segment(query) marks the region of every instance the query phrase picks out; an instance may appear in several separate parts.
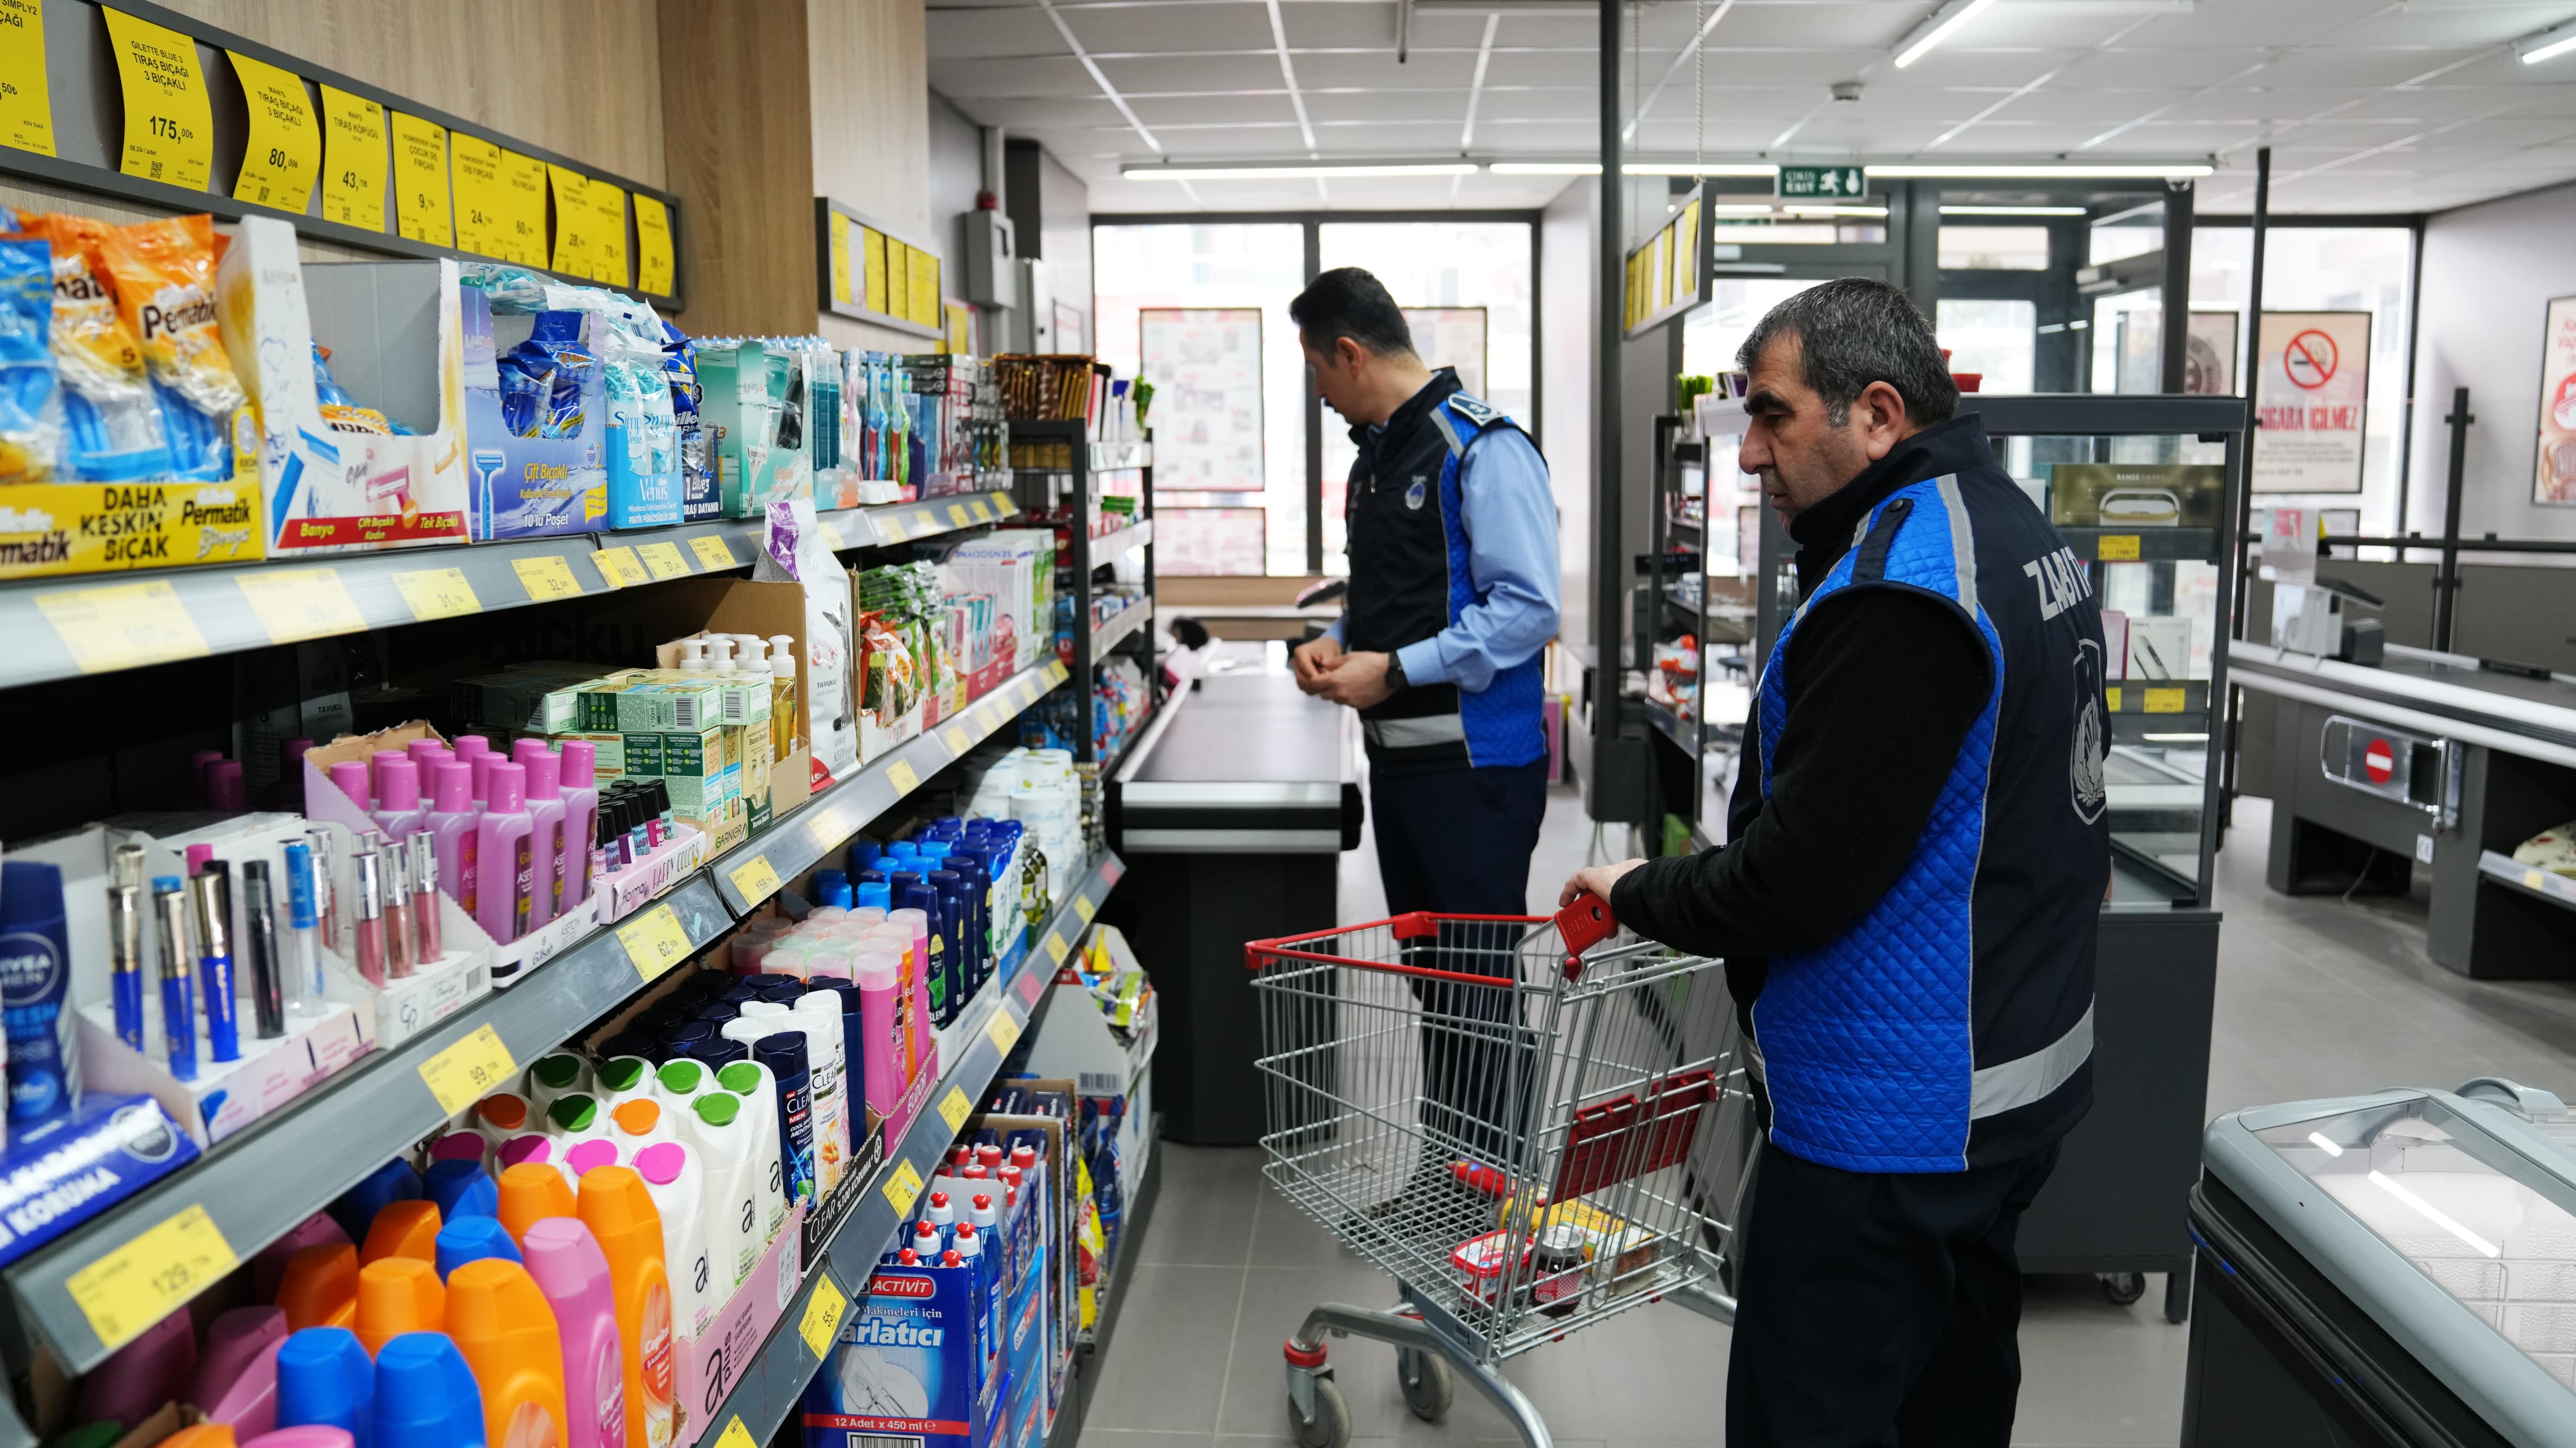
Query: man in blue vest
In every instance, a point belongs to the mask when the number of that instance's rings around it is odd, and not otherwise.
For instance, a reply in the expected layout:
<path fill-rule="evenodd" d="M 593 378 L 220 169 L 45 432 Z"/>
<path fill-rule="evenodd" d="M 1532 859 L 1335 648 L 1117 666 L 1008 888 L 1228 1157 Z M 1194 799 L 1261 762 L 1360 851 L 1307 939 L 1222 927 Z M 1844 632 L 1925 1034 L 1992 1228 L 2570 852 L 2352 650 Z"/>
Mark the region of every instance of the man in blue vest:
<path fill-rule="evenodd" d="M 1388 912 L 1524 915 L 1529 863 L 1544 815 L 1547 765 L 1539 653 L 1557 630 L 1558 568 L 1555 509 L 1546 465 L 1531 439 L 1496 409 L 1464 392 L 1452 368 L 1430 369 L 1415 352 L 1404 316 L 1377 278 L 1355 267 L 1322 272 L 1289 307 L 1320 394 L 1348 421 L 1358 452 L 1344 499 L 1351 573 L 1346 612 L 1325 635 L 1294 650 L 1295 675 L 1303 690 L 1359 710 L 1365 736 L 1376 851 Z M 1461 1152 L 1494 1161 L 1507 1154 L 1529 1075 L 1490 1028 L 1462 1033 L 1426 1031 L 1424 1127 Z M 1427 1013 L 1495 1023 L 1509 1014 L 1510 991 L 1433 983 L 1417 990 Z M 1484 975 L 1509 965 L 1511 952 L 1451 928 L 1419 963 Z"/>
<path fill-rule="evenodd" d="M 1848 278 L 1808 289 L 1771 311 L 1743 345 L 1752 422 L 1739 454 L 1794 538 L 1803 600 L 1768 659 L 1721 850 L 1584 869 L 1564 889 L 1598 893 L 1640 935 L 1726 961 L 1728 983 L 1748 1032 L 1767 1129 L 1746 1214 L 1728 1378 L 1728 1445 L 2007 1444 L 2019 1385 L 2017 1224 L 2091 1100 L 2092 991 L 2098 909 L 2109 879 L 2101 622 L 2085 565 L 1994 460 L 1978 417 L 1963 415 L 1930 327 L 1900 289 Z"/>

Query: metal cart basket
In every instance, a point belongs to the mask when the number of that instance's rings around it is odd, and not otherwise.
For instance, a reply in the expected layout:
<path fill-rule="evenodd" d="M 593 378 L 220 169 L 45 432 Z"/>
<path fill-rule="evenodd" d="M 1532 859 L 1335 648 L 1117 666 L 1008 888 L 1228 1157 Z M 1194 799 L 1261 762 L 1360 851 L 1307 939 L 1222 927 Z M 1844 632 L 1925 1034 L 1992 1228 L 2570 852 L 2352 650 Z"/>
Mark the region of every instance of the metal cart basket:
<path fill-rule="evenodd" d="M 1326 1332 L 1393 1343 L 1404 1397 L 1417 1417 L 1437 1421 L 1452 1402 L 1453 1368 L 1496 1403 L 1534 1448 L 1551 1441 L 1536 1407 L 1498 1371 L 1504 1359 L 1642 1304 L 1670 1298 L 1724 1322 L 1733 1320 L 1733 1232 L 1758 1134 L 1733 1005 L 1716 961 L 1621 939 L 1606 906 L 1588 897 L 1555 918 L 1413 914 L 1246 946 L 1262 1017 L 1268 1179 L 1293 1203 L 1396 1281 L 1398 1308 L 1320 1304 L 1284 1347 L 1292 1426 L 1307 1448 L 1338 1448 L 1350 1440 L 1351 1416 L 1326 1360 Z"/>

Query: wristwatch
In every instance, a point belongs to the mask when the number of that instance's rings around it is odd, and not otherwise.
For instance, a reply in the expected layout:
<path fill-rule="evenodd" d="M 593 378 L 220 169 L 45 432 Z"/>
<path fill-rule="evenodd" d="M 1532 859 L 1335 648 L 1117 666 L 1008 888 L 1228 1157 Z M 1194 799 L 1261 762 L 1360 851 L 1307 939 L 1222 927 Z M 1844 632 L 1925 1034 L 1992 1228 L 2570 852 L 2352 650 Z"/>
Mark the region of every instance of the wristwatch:
<path fill-rule="evenodd" d="M 1402 664 L 1400 654 L 1390 651 L 1387 656 L 1388 660 L 1384 676 L 1384 680 L 1390 692 L 1400 692 L 1410 686 Z"/>

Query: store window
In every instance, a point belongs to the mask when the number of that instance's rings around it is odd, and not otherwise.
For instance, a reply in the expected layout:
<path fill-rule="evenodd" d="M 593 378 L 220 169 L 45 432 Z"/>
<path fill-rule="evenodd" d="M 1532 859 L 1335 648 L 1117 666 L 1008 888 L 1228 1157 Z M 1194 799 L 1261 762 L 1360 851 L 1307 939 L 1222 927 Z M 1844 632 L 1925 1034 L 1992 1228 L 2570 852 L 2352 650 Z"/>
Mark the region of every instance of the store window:
<path fill-rule="evenodd" d="M 1944 299 L 1937 303 L 1937 332 L 1940 345 L 1950 353 L 1948 364 L 1954 375 L 1974 375 L 1976 390 L 1985 393 L 2026 393 L 2033 390 L 2035 347 L 2036 303 L 2025 300 Z"/>
<path fill-rule="evenodd" d="M 1156 381 L 1158 390 L 1148 420 L 1159 438 L 1232 437 L 1244 433 L 1241 387 L 1193 384 L 1204 369 L 1199 349 L 1258 334 L 1259 469 L 1227 463 L 1210 448 L 1194 465 L 1197 476 L 1176 479 L 1157 474 L 1158 572 L 1302 574 L 1306 563 L 1305 371 L 1286 305 L 1304 285 L 1304 227 L 1291 223 L 1102 225 L 1093 230 L 1098 355 L 1121 374 Z"/>
<path fill-rule="evenodd" d="M 1964 270 L 2046 271 L 2050 262 L 2050 233 L 2045 226 L 1943 226 L 1938 233 L 1938 265 L 1943 269 Z"/>
<path fill-rule="evenodd" d="M 1737 352 L 1754 327 L 1774 306 L 1820 282 L 1811 279 L 1799 280 L 1769 278 L 1735 279 L 1721 277 L 1714 280 L 1710 302 L 1687 314 L 1684 320 L 1684 373 L 1706 375 L 1738 368 Z"/>

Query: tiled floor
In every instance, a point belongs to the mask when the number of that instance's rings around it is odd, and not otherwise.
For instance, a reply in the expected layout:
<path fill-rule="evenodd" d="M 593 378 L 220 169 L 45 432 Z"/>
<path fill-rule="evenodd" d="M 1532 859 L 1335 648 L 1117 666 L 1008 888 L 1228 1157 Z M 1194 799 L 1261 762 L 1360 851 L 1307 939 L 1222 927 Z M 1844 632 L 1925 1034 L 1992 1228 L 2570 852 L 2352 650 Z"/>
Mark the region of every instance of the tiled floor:
<path fill-rule="evenodd" d="M 2261 884 L 2268 806 L 2247 800 L 2220 866 L 2219 901 L 2225 910 L 2208 1111 L 2399 1084 L 2453 1085 L 2478 1074 L 2503 1074 L 2565 1092 L 2576 1086 L 2576 990 L 2554 984 L 2467 982 L 2424 958 L 2424 899 L 2288 899 Z M 1080 1448 L 1240 1448 L 1288 1441 L 1280 1344 L 1317 1301 L 1383 1305 L 1387 1284 L 1264 1185 L 1257 1152 L 1165 1145 L 1163 1185 Z M 2015 1441 L 2035 1445 L 2169 1445 L 2178 1439 L 2187 1329 L 2161 1320 L 2159 1282 L 2132 1308 L 2110 1306 L 2088 1278 L 2033 1280 L 2021 1337 L 2026 1369 Z M 1727 1331 L 1676 1307 L 1645 1308 L 1515 1360 L 1509 1371 L 1567 1445 L 1711 1444 L 1720 1441 Z M 1462 1384 L 1448 1421 L 1435 1426 L 1412 1419 L 1395 1388 L 1391 1349 L 1350 1339 L 1331 1345 L 1360 1443 L 1509 1441 L 1506 1422 Z M 1554 796 L 1530 885 L 1534 909 L 1584 857 L 1591 829 L 1571 793 Z M 1343 918 L 1370 919 L 1378 902 L 1373 861 L 1365 849 L 1344 858 Z"/>

